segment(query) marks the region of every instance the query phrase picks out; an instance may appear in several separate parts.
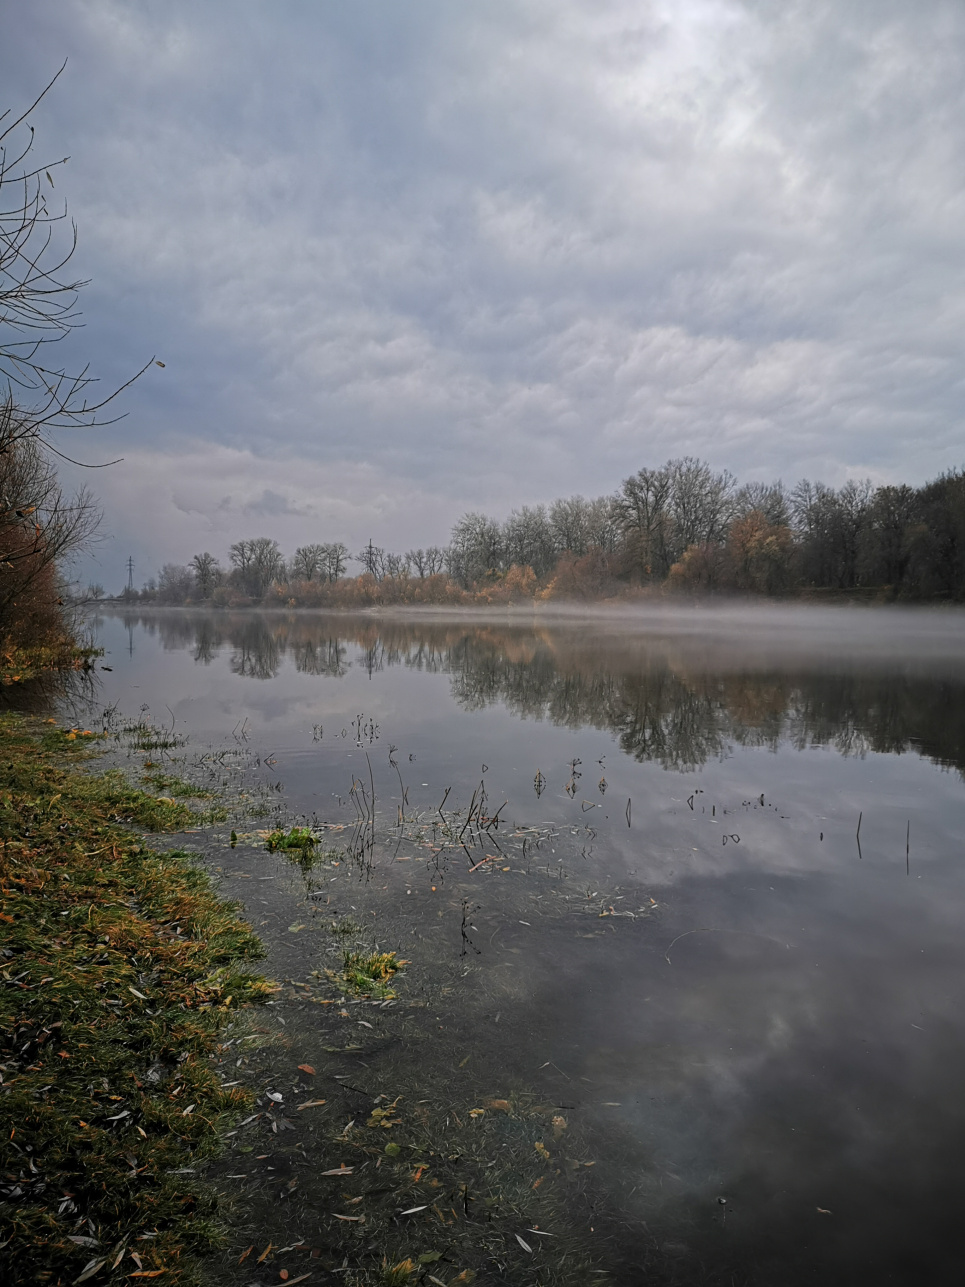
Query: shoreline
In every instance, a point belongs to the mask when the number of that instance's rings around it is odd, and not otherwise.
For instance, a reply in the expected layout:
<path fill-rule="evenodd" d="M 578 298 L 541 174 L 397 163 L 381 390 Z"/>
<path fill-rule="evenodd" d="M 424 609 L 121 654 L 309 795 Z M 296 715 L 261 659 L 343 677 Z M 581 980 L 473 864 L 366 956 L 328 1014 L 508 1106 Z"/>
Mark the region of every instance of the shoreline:
<path fill-rule="evenodd" d="M 251 1104 L 251 1092 L 223 1088 L 212 1066 L 224 1031 L 243 1005 L 262 1000 L 269 986 L 246 966 L 264 953 L 257 936 L 189 854 L 148 849 L 135 830 L 175 832 L 197 819 L 185 804 L 130 787 L 118 772 L 91 773 L 90 751 L 102 735 L 11 714 L 0 715 L 0 833 L 3 839 L 1 904 L 3 1000 L 0 1107 L 6 1240 L 0 1251 L 8 1282 L 76 1283 L 163 1276 L 163 1283 L 193 1283 L 198 1258 L 218 1243 L 217 1206 L 210 1186 L 195 1173 L 199 1162 L 216 1155 L 223 1130 Z"/>

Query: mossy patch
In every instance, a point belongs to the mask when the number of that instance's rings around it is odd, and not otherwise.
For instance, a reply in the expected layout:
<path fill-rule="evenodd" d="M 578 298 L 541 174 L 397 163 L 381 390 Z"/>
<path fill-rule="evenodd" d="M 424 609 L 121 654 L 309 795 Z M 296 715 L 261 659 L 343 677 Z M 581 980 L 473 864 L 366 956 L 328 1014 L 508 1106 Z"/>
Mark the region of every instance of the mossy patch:
<path fill-rule="evenodd" d="M 266 847 L 269 852 L 282 851 L 301 851 L 313 849 L 316 844 L 316 840 L 310 828 L 293 826 L 287 833 L 282 829 L 273 830 L 266 838 Z"/>
<path fill-rule="evenodd" d="M 333 976 L 355 995 L 386 999 L 395 996 L 389 985 L 394 976 L 408 962 L 398 959 L 395 952 L 369 954 L 345 951 L 343 958 L 343 968 L 341 973 Z"/>

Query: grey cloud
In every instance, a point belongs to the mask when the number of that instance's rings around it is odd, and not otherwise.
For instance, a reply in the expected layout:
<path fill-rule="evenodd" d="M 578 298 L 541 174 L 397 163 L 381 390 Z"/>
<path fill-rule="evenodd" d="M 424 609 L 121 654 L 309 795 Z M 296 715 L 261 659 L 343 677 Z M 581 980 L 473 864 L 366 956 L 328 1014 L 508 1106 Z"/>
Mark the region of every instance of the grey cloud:
<path fill-rule="evenodd" d="M 249 502 L 242 507 L 242 512 L 246 515 L 262 515 L 270 517 L 276 517 L 281 515 L 296 516 L 305 516 L 311 512 L 308 508 L 292 504 L 289 498 L 273 490 L 266 488 L 257 499 Z"/>

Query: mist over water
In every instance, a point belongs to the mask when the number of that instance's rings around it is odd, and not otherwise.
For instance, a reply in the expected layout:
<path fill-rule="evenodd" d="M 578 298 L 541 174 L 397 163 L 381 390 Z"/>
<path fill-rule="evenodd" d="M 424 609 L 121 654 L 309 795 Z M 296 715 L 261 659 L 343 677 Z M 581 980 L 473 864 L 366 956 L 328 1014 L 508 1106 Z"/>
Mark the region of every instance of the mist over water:
<path fill-rule="evenodd" d="M 483 1065 L 561 1099 L 594 1143 L 594 1207 L 583 1214 L 606 1239 L 601 1255 L 619 1280 L 694 1283 L 941 1283 L 961 1280 L 963 1258 L 956 1240 L 965 1120 L 965 1017 L 961 1007 L 965 906 L 965 621 L 961 613 L 728 606 L 607 616 L 340 616 L 172 611 L 104 617 L 96 623 L 108 666 L 96 702 L 174 725 L 199 748 L 246 738 L 290 816 L 351 824 L 350 785 L 368 761 L 386 828 L 400 807 L 434 810 L 447 788 L 464 807 L 481 782 L 506 823 L 547 829 L 537 860 L 433 871 L 417 857 L 401 866 L 389 853 L 367 898 L 393 919 L 399 934 L 454 977 L 446 1020 L 480 1051 Z M 278 961 L 294 962 L 283 906 L 261 929 Z M 472 900 L 472 974 L 460 983 L 464 945 L 452 907 Z M 303 971 L 317 948 L 299 938 Z"/>

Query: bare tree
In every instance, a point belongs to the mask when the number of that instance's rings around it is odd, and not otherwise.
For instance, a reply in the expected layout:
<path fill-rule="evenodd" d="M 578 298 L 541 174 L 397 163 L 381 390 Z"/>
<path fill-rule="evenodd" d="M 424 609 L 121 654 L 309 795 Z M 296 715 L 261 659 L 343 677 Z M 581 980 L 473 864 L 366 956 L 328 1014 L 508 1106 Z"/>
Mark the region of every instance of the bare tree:
<path fill-rule="evenodd" d="M 618 502 L 617 498 L 612 496 L 601 496 L 589 502 L 587 513 L 587 534 L 588 542 L 587 553 L 591 547 L 595 547 L 609 553 L 615 549 L 620 532 Z"/>
<path fill-rule="evenodd" d="M 356 561 L 360 562 L 368 573 L 378 581 L 382 580 L 385 574 L 385 549 L 374 545 L 370 537 L 368 544 L 355 557 Z"/>
<path fill-rule="evenodd" d="M 86 366 L 71 372 L 48 357 L 50 346 L 64 339 L 81 324 L 77 298 L 86 281 L 69 276 L 68 269 L 77 244 L 77 230 L 65 206 L 51 207 L 55 173 L 61 172 L 69 157 L 40 163 L 33 158 L 34 131 L 27 118 L 61 75 L 63 65 L 36 100 L 19 116 L 10 120 L 10 110 L 0 114 L 0 393 L 22 412 L 17 423 L 17 438 L 32 437 L 59 456 L 64 454 L 51 442 L 50 434 L 58 430 L 83 428 L 110 422 L 109 405 L 156 360 L 152 358 L 130 380 L 107 395 L 93 395 L 94 378 Z"/>
<path fill-rule="evenodd" d="M 661 579 L 669 570 L 669 536 L 670 520 L 669 507 L 672 489 L 672 481 L 667 468 L 657 470 L 642 468 L 634 475 L 624 481 L 617 504 L 621 531 L 632 561 L 642 575 Z"/>
<path fill-rule="evenodd" d="M 503 563 L 503 542 L 501 526 L 497 521 L 477 512 L 470 512 L 463 516 L 453 528 L 448 553 L 448 567 L 451 575 L 465 587 L 493 572 L 501 570 Z"/>
<path fill-rule="evenodd" d="M 157 597 L 160 602 L 168 604 L 180 604 L 185 602 L 190 596 L 195 584 L 195 577 L 192 568 L 185 565 L 165 564 L 160 571 L 157 581 Z"/>
<path fill-rule="evenodd" d="M 444 570 L 446 562 L 446 551 L 439 546 L 431 546 L 407 551 L 405 557 L 421 579 L 440 573 Z"/>
<path fill-rule="evenodd" d="M 314 543 L 297 548 L 289 563 L 289 574 L 292 579 L 309 581 L 325 579 L 327 570 L 327 546 L 322 544 Z"/>
<path fill-rule="evenodd" d="M 858 482 L 851 480 L 838 491 L 823 484 L 802 480 L 791 494 L 791 504 L 795 529 L 799 539 L 802 577 L 808 583 L 836 588 L 850 588 L 857 584 L 863 527 L 872 521 L 872 486 L 869 480 Z"/>
<path fill-rule="evenodd" d="M 342 541 L 325 544 L 326 574 L 329 582 L 335 583 L 345 574 L 349 557 L 348 547 Z"/>
<path fill-rule="evenodd" d="M 728 471 L 714 473 L 708 464 L 693 457 L 684 457 L 669 461 L 665 468 L 670 480 L 670 506 L 672 517 L 672 554 L 674 559 L 679 558 L 689 547 L 721 544 L 725 539 L 727 527 L 733 516 L 732 498 L 735 479 Z"/>
<path fill-rule="evenodd" d="M 222 572 L 218 559 L 207 551 L 193 556 L 191 564 L 198 591 L 202 599 L 209 599 L 216 586 L 220 583 Z"/>
<path fill-rule="evenodd" d="M 561 555 L 567 551 L 579 558 L 584 555 L 590 542 L 588 532 L 589 503 L 582 495 L 575 495 L 568 498 L 561 498 L 552 503 L 549 512 L 549 520 L 556 554 Z"/>
<path fill-rule="evenodd" d="M 543 504 L 531 507 L 526 506 L 512 512 L 502 527 L 502 552 L 504 565 L 529 566 L 541 578 L 555 565 L 557 553 L 552 526 Z"/>
<path fill-rule="evenodd" d="M 410 574 L 411 566 L 408 555 L 402 555 L 387 553 L 384 558 L 384 565 L 385 575 L 397 579 L 407 578 Z"/>
<path fill-rule="evenodd" d="M 755 511 L 760 512 L 772 525 L 791 526 L 791 500 L 783 483 L 779 480 L 771 485 L 759 482 L 742 485 L 733 495 L 732 518 L 743 518 Z"/>
<path fill-rule="evenodd" d="M 281 575 L 283 568 L 283 560 L 278 542 L 271 538 L 261 537 L 237 542 L 230 547 L 229 556 L 235 570 L 236 578 L 244 592 L 255 598 L 261 597 L 273 580 Z"/>
<path fill-rule="evenodd" d="M 112 422 L 110 405 L 151 363 L 108 395 L 93 393 L 94 378 L 85 365 L 72 371 L 54 361 L 51 347 L 71 334 L 80 323 L 78 299 L 85 282 L 70 275 L 69 264 L 77 244 L 77 232 L 65 205 L 53 207 L 54 174 L 62 172 L 68 158 L 39 163 L 33 155 L 34 131 L 27 118 L 62 73 L 63 66 L 38 97 L 19 117 L 0 112 L 0 487 L 0 629 L 9 636 L 18 632 L 29 643 L 62 630 L 57 563 L 93 539 L 101 515 L 86 489 L 67 499 L 58 483 L 51 461 L 52 454 L 89 468 L 96 467 L 68 456 L 51 438 L 60 431 L 81 429 Z"/>

